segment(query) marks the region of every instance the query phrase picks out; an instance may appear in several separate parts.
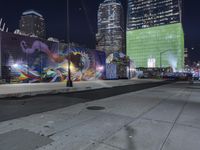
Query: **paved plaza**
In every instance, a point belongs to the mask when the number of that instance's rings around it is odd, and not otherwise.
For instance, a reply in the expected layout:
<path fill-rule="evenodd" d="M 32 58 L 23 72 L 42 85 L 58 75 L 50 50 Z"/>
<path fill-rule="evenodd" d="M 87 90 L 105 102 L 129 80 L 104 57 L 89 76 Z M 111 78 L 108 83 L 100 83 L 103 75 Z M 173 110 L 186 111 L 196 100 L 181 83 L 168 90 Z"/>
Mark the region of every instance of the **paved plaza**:
<path fill-rule="evenodd" d="M 130 93 L 112 97 L 90 102 L 82 103 L 56 110 L 7 121 L 0 123 L 0 150 L 199 150 L 200 144 L 200 91 L 200 83 L 189 84 L 185 82 L 179 82 Z M 88 110 L 88 106 L 99 106 L 105 108 L 101 110 Z"/>

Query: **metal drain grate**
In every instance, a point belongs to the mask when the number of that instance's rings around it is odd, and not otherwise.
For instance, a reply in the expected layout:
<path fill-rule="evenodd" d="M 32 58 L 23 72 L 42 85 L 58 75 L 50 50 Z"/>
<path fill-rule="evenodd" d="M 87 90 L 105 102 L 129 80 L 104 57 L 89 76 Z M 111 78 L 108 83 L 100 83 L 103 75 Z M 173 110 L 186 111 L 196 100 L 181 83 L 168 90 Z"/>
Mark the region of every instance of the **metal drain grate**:
<path fill-rule="evenodd" d="M 90 106 L 86 108 L 89 110 L 104 110 L 105 108 L 106 107 L 96 106 Z"/>

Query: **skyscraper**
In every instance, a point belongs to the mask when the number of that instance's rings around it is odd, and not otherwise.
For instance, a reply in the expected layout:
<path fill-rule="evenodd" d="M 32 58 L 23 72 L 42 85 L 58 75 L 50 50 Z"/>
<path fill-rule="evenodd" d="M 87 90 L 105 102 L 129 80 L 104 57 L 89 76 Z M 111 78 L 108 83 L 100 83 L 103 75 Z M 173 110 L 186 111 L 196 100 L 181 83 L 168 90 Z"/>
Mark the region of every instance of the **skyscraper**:
<path fill-rule="evenodd" d="M 23 11 L 19 25 L 20 31 L 21 32 L 28 35 L 33 35 L 37 36 L 41 38 L 46 38 L 46 32 L 45 21 L 42 15 L 39 13 L 33 10 L 29 10 L 24 12 Z"/>
<path fill-rule="evenodd" d="M 127 26 L 127 54 L 133 59 L 138 67 L 166 67 L 170 66 L 178 68 L 183 68 L 184 60 L 184 35 L 182 25 L 182 7 L 181 0 L 128 0 Z M 173 56 L 174 60 L 170 60 L 170 56 Z"/>
<path fill-rule="evenodd" d="M 126 53 L 125 52 L 125 40 L 124 21 L 124 17 L 123 8 L 121 4 L 118 0 L 105 0 L 104 2 L 100 4 L 98 12 L 98 32 L 96 36 L 96 40 L 97 44 L 96 48 L 99 50 L 105 51 L 107 56 L 112 53 L 117 51 Z"/>

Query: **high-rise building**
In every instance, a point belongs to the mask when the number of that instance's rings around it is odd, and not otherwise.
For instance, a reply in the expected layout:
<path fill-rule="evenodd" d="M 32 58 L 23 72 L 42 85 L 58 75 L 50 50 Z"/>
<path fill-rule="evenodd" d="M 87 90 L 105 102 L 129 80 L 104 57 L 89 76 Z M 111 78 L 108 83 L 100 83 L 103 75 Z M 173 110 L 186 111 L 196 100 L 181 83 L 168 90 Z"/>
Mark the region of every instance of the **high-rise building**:
<path fill-rule="evenodd" d="M 96 36 L 96 40 L 97 44 L 96 48 L 99 50 L 105 51 L 107 56 L 112 53 L 117 51 L 126 53 L 125 52 L 125 40 L 124 21 L 124 16 L 123 7 L 121 3 L 117 0 L 104 0 L 104 2 L 100 4 L 98 12 L 98 32 Z"/>
<path fill-rule="evenodd" d="M 127 53 L 135 62 L 138 67 L 166 67 L 176 65 L 172 67 L 180 68 L 184 68 L 184 36 L 182 24 L 182 7 L 181 0 L 128 0 L 127 26 Z"/>
<path fill-rule="evenodd" d="M 24 34 L 29 35 L 37 36 L 41 38 L 46 38 L 46 32 L 45 21 L 42 15 L 39 13 L 33 10 L 29 10 L 24 12 L 23 12 L 20 20 L 19 27 L 20 32 Z"/>

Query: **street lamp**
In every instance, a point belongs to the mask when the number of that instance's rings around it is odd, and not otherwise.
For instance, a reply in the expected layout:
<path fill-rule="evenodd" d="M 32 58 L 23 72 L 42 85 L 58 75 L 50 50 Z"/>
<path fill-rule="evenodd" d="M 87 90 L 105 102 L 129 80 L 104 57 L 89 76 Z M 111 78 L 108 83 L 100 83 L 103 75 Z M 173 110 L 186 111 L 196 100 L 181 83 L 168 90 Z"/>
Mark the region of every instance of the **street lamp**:
<path fill-rule="evenodd" d="M 70 36 L 70 32 L 69 28 L 70 30 L 69 17 L 69 0 L 67 0 L 67 36 L 68 50 L 69 52 L 70 50 L 70 38 L 69 40 Z M 68 58 L 68 76 L 67 80 L 66 87 L 73 87 L 73 84 L 71 78 L 71 72 L 70 65 L 71 61 L 70 63 L 71 57 L 70 51 L 69 53 L 67 54 L 69 55 Z"/>

